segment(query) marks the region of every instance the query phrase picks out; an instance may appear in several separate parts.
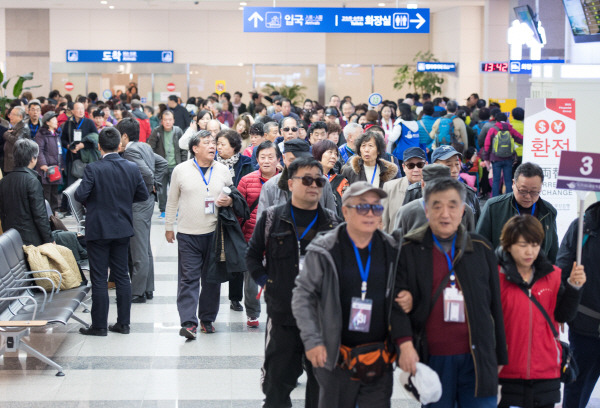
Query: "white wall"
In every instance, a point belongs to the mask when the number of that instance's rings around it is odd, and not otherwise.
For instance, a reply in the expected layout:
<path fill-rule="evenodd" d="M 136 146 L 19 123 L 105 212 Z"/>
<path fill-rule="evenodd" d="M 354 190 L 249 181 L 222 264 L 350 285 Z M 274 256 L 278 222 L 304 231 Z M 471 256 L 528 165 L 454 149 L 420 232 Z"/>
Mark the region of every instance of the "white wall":
<path fill-rule="evenodd" d="M 600 64 L 600 42 L 579 43 L 575 43 L 569 22 L 565 16 L 565 58 L 567 63 L 582 64 Z"/>

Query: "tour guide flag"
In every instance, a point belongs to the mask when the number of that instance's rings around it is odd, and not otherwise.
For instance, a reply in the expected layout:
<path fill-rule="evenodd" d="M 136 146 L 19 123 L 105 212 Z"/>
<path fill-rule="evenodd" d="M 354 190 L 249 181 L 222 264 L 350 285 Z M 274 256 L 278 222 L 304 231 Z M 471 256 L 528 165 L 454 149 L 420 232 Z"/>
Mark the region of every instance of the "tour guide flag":
<path fill-rule="evenodd" d="M 558 236 L 561 241 L 570 224 L 577 216 L 577 196 L 574 190 L 556 189 L 556 187 L 561 151 L 576 151 L 576 116 L 574 99 L 549 99 L 526 99 L 525 108 L 526 115 L 524 125 L 523 162 L 531 162 L 537 164 L 542 168 L 544 175 L 541 197 L 552 204 L 558 212 L 557 219 Z"/>

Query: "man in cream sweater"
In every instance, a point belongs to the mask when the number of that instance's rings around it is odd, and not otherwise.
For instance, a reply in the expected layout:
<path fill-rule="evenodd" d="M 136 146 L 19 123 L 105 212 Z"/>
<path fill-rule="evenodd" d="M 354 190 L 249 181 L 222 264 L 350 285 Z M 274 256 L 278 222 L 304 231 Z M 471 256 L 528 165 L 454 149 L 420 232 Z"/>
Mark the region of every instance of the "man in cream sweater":
<path fill-rule="evenodd" d="M 189 142 L 189 151 L 194 155 L 190 159 L 176 166 L 173 171 L 166 209 L 166 238 L 169 243 L 175 242 L 174 223 L 177 216 L 178 224 L 177 230 L 178 250 L 178 284 L 177 303 L 181 324 L 180 335 L 189 339 L 195 339 L 199 322 L 201 331 L 205 333 L 214 333 L 213 323 L 218 312 L 220 299 L 220 284 L 207 282 L 203 264 L 207 258 L 211 240 L 217 224 L 217 207 L 226 207 L 232 205 L 232 199 L 228 196 L 220 195 L 223 187 L 232 185 L 231 173 L 226 166 L 215 161 L 216 143 L 210 132 L 203 130 L 192 136 Z M 200 292 L 200 281 L 202 288 Z"/>

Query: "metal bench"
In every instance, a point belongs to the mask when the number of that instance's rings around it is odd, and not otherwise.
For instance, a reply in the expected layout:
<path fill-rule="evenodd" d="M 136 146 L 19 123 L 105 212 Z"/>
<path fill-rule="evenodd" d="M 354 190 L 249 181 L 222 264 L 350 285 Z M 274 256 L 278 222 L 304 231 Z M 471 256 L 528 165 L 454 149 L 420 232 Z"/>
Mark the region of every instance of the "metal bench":
<path fill-rule="evenodd" d="M 65 325 L 72 318 L 89 328 L 87 323 L 74 314 L 75 310 L 80 306 L 90 290 L 90 286 L 84 285 L 72 289 L 60 291 L 62 276 L 58 270 L 44 271 L 55 273 L 60 277 L 58 287 L 48 278 L 33 278 L 33 272 L 28 270 L 20 234 L 15 229 L 11 229 L 0 236 L 0 338 L 3 345 L 0 349 L 0 356 L 7 351 L 14 351 L 23 350 L 58 370 L 57 376 L 64 376 L 62 367 L 24 342 L 23 338 L 29 336 L 31 327 L 41 327 L 51 324 L 59 323 Z M 49 293 L 34 283 L 40 279 L 45 279 L 51 282 L 53 288 Z"/>
<path fill-rule="evenodd" d="M 81 182 L 81 179 L 78 180 L 72 184 L 63 191 L 63 195 L 66 197 L 71 211 L 77 223 L 77 232 L 85 236 L 85 207 L 74 198 L 74 194 Z"/>

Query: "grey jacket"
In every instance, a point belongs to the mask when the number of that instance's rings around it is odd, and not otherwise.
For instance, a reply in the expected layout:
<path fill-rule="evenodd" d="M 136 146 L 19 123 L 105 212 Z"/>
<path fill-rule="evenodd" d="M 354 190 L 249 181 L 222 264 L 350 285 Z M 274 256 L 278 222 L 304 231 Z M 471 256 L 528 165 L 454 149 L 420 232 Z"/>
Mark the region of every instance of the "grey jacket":
<path fill-rule="evenodd" d="M 159 155 L 164 158 L 166 158 L 166 154 L 163 142 L 164 132 L 164 128 L 161 124 L 160 126 L 154 129 L 151 134 L 147 142 L 155 153 Z M 183 136 L 183 131 L 178 126 L 173 126 L 173 131 L 172 135 L 173 139 L 174 152 L 176 164 L 180 164 L 188 159 L 188 152 L 185 150 L 181 150 L 179 146 L 179 139 Z"/>
<path fill-rule="evenodd" d="M 284 171 L 272 177 L 263 185 L 260 193 L 258 206 L 256 215 L 256 219 L 259 219 L 264 210 L 271 206 L 285 204 L 289 198 L 289 190 L 287 187 L 287 172 L 285 168 Z M 329 181 L 326 181 L 320 201 L 321 206 L 330 210 L 337 214 L 334 194 Z M 281 180 L 283 175 L 285 177 Z"/>
<path fill-rule="evenodd" d="M 326 369 L 333 371 L 338 362 L 342 330 L 342 312 L 339 288 L 339 277 L 333 252 L 338 253 L 340 231 L 345 231 L 345 223 L 326 233 L 320 233 L 308 246 L 304 262 L 304 266 L 296 278 L 296 286 L 293 291 L 292 304 L 292 310 L 306 351 L 323 344 L 327 352 Z M 394 268 L 397 254 L 397 244 L 393 237 L 378 229 L 374 234 L 379 234 L 386 243 L 386 265 L 389 261 L 390 268 Z M 386 288 L 386 298 L 390 301 L 394 297 L 392 293 L 394 286 L 394 274 L 390 271 Z M 391 340 L 399 337 L 395 331 L 395 327 L 391 324 Z"/>
<path fill-rule="evenodd" d="M 407 233 L 424 225 L 428 222 L 424 208 L 424 198 L 419 198 L 401 207 L 397 213 L 393 223 L 394 229 L 401 228 L 406 233 Z M 475 224 L 473 212 L 470 206 L 466 205 L 462 219 L 462 225 L 470 232 L 475 232 Z"/>
<path fill-rule="evenodd" d="M 167 160 L 154 152 L 148 144 L 139 142 L 134 142 L 128 146 L 123 153 L 123 157 L 128 160 L 135 163 L 138 167 L 148 190 L 151 194 L 156 186 L 156 191 L 161 185 L 161 181 L 168 168 Z"/>

